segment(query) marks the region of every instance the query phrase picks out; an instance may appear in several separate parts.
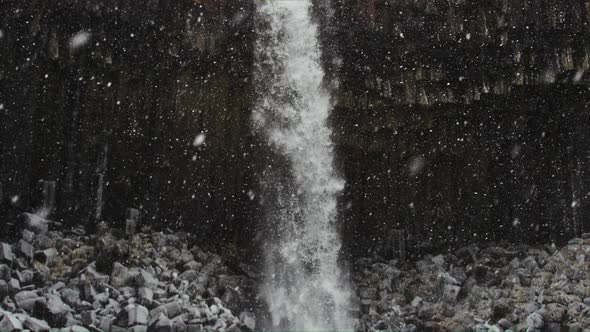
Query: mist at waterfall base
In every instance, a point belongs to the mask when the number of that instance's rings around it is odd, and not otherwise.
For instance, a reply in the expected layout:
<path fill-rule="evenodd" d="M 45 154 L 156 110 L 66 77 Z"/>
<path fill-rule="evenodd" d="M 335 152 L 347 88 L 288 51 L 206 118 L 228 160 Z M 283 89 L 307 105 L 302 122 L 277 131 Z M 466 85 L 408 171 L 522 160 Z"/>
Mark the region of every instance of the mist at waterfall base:
<path fill-rule="evenodd" d="M 257 70 L 256 74 L 258 99 L 253 116 L 255 130 L 266 138 L 276 153 L 285 159 L 287 180 L 269 167 L 261 180 L 273 193 L 267 197 L 267 222 L 274 230 L 265 247 L 265 265 L 267 278 L 261 290 L 267 302 L 272 319 L 273 329 L 309 330 L 350 330 L 352 323 L 347 314 L 351 294 L 345 275 L 337 263 L 341 244 L 335 221 L 337 212 L 337 197 L 345 185 L 334 169 L 334 154 L 327 120 L 332 107 L 329 93 L 323 86 L 325 74 L 320 61 L 321 53 L 318 40 L 318 28 L 311 18 L 311 0 L 258 1 L 257 6 L 258 22 L 256 52 Z"/>

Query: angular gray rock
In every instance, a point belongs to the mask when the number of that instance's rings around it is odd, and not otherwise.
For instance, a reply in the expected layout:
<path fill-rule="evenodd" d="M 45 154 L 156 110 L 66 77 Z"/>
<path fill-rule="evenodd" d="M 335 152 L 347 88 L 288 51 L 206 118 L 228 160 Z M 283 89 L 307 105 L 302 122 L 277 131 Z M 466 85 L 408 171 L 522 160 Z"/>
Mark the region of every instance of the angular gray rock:
<path fill-rule="evenodd" d="M 11 262 L 15 259 L 13 252 L 12 253 L 12 248 L 9 244 L 5 243 L 1 242 L 3 243 L 0 243 L 0 262 Z"/>
<path fill-rule="evenodd" d="M 4 281 L 8 282 L 11 280 L 12 276 L 12 270 L 8 265 L 4 264 L 0 264 L 0 280 L 4 280 Z"/>
<path fill-rule="evenodd" d="M 18 251 L 27 258 L 32 260 L 34 252 L 34 247 L 28 242 L 23 239 L 21 239 L 18 243 Z"/>
<path fill-rule="evenodd" d="M 22 323 L 16 317 L 16 316 L 10 313 L 5 312 L 3 317 L 1 321 L 0 322 L 0 331 L 5 332 L 9 332 L 22 330 L 23 328 Z"/>
<path fill-rule="evenodd" d="M 138 290 L 137 295 L 141 302 L 144 303 L 150 303 L 152 302 L 154 297 L 154 293 L 153 290 L 147 287 L 139 287 Z"/>
<path fill-rule="evenodd" d="M 34 256 L 36 260 L 50 266 L 54 264 L 56 261 L 59 253 L 58 253 L 57 249 L 53 248 L 49 248 L 47 249 L 35 252 Z"/>
<path fill-rule="evenodd" d="M 537 312 L 535 312 L 531 314 L 526 318 L 526 325 L 528 330 L 536 330 L 541 329 L 544 325 L 544 321 L 542 315 Z"/>
<path fill-rule="evenodd" d="M 457 297 L 461 289 L 461 287 L 452 285 L 446 285 L 444 286 L 443 295 L 443 300 L 449 303 L 454 303 L 457 299 Z"/>
<path fill-rule="evenodd" d="M 158 285 L 158 281 L 154 278 L 152 274 L 143 269 L 141 269 L 137 275 L 135 277 L 135 282 L 137 287 L 147 287 L 153 289 L 157 287 Z"/>
<path fill-rule="evenodd" d="M 31 317 L 27 317 L 23 323 L 24 327 L 32 332 L 43 332 L 51 330 L 49 325 L 46 321 L 38 319 Z"/>
<path fill-rule="evenodd" d="M 149 312 L 147 308 L 141 305 L 133 304 L 129 304 L 125 309 L 128 314 L 128 322 L 129 326 L 142 325 L 148 325 Z"/>
<path fill-rule="evenodd" d="M 111 285 L 116 288 L 119 288 L 128 285 L 128 284 L 130 280 L 130 276 L 128 268 L 117 262 L 116 261 L 113 265 L 113 270 L 111 274 Z"/>
<path fill-rule="evenodd" d="M 81 321 L 86 325 L 92 325 L 96 323 L 97 321 L 97 316 L 95 311 L 93 310 L 86 310 L 82 312 L 81 317 Z"/>
<path fill-rule="evenodd" d="M 179 303 L 175 301 L 171 302 L 170 302 L 164 305 L 165 310 L 166 308 L 167 315 L 169 318 L 173 318 L 177 316 L 182 313 L 182 309 Z"/>
<path fill-rule="evenodd" d="M 18 292 L 15 296 L 15 301 L 17 306 L 22 309 L 28 312 L 32 311 L 34 307 L 36 302 L 41 302 L 46 303 L 46 298 L 42 297 L 35 291 L 25 291 Z"/>
<path fill-rule="evenodd" d="M 172 321 L 162 313 L 152 321 L 148 327 L 148 331 L 151 332 L 173 332 L 174 330 L 174 325 Z"/>

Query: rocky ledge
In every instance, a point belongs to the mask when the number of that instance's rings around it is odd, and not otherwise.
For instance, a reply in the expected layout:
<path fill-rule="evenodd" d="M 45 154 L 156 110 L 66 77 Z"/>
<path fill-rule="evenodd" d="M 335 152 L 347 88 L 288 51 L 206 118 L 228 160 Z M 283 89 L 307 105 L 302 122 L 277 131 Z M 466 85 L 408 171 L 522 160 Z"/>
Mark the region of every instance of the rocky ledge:
<path fill-rule="evenodd" d="M 239 331 L 253 331 L 256 327 L 254 314 L 249 311 L 248 293 L 254 291 L 252 269 L 243 264 L 233 268 L 228 267 L 219 255 L 207 252 L 196 246 L 187 249 L 188 235 L 184 233 L 145 232 L 132 234 L 133 227 L 128 227 L 126 234 L 99 224 L 96 234 L 87 234 L 82 227 L 66 231 L 50 230 L 51 222 L 36 215 L 25 214 L 20 238 L 0 243 L 0 331 L 5 332 L 25 330 L 36 332 L 53 330 L 82 332 L 87 331 L 144 331 L 171 332 L 212 330 Z"/>
<path fill-rule="evenodd" d="M 110 228 L 101 223 L 91 235 L 79 227 L 68 230 L 37 215 L 24 214 L 18 238 L 4 240 L 0 244 L 0 332 L 27 330 L 37 332 L 53 330 L 79 332 L 132 332 L 253 331 L 258 328 L 252 308 L 256 306 L 256 290 L 261 277 L 247 264 L 226 262 L 220 255 L 190 245 L 190 235 L 182 232 L 155 232 L 147 228 L 135 233 L 135 224 L 128 221 L 126 231 Z M 452 253 L 427 256 L 418 261 L 386 260 L 378 257 L 358 259 L 353 266 L 352 277 L 356 291 L 351 314 L 358 318 L 357 331 L 443 332 L 448 331 L 578 332 L 590 330 L 590 233 L 563 246 L 489 245 L 463 247 Z"/>
<path fill-rule="evenodd" d="M 430 255 L 419 261 L 411 263 L 377 258 L 358 260 L 355 265 L 354 280 L 358 287 L 355 312 L 360 318 L 359 330 L 374 330 L 430 332 L 441 331 L 487 331 L 568 332 L 590 331 L 590 234 L 586 234 L 559 248 L 553 245 L 533 247 L 523 245 L 513 246 L 488 245 L 463 247 L 453 253 L 434 256 Z"/>

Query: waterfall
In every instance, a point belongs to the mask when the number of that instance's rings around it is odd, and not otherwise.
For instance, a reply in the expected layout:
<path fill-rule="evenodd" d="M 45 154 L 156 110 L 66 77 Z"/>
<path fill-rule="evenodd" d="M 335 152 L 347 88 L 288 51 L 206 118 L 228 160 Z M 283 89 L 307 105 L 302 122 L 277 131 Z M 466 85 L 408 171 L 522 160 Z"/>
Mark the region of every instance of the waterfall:
<path fill-rule="evenodd" d="M 269 188 L 265 200 L 268 212 L 267 222 L 274 232 L 267 239 L 265 256 L 267 278 L 262 290 L 268 304 L 275 329 L 306 330 L 343 330 L 352 328 L 348 314 L 350 292 L 344 274 L 337 262 L 341 244 L 336 225 L 337 197 L 343 188 L 344 183 L 334 170 L 334 153 L 327 121 L 332 107 L 330 94 L 324 86 L 324 71 L 322 67 L 317 25 L 311 19 L 312 0 L 258 0 L 257 7 L 256 80 L 258 99 L 253 116 L 255 130 L 262 134 L 287 166 L 288 175 L 280 177 L 269 163 L 262 180 Z"/>

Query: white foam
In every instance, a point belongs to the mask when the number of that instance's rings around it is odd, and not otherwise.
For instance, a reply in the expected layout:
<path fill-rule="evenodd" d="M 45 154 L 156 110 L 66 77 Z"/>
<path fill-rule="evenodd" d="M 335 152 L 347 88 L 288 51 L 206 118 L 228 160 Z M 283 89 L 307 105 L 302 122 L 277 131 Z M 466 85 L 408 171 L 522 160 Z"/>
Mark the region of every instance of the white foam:
<path fill-rule="evenodd" d="M 276 185 L 289 187 L 294 194 L 280 195 L 276 198 L 279 209 L 271 214 L 269 224 L 279 228 L 277 236 L 267 248 L 266 257 L 267 280 L 262 290 L 269 305 L 275 327 L 294 330 L 350 330 L 352 323 L 347 314 L 350 297 L 350 291 L 343 273 L 337 262 L 341 244 L 335 222 L 337 210 L 337 197 L 345 185 L 334 169 L 334 154 L 330 128 L 326 124 L 332 108 L 330 94 L 323 86 L 324 74 L 320 59 L 321 53 L 318 38 L 318 26 L 312 21 L 310 12 L 312 4 L 310 0 L 262 0 L 257 3 L 258 22 L 256 51 L 258 92 L 259 96 L 253 115 L 255 128 L 264 134 L 273 147 L 289 161 L 291 167 L 292 183 Z"/>

